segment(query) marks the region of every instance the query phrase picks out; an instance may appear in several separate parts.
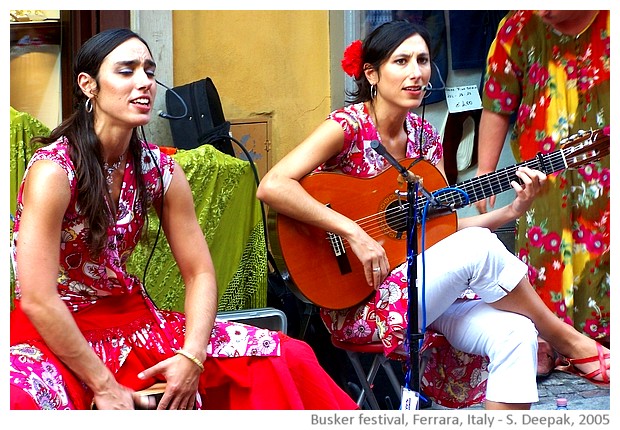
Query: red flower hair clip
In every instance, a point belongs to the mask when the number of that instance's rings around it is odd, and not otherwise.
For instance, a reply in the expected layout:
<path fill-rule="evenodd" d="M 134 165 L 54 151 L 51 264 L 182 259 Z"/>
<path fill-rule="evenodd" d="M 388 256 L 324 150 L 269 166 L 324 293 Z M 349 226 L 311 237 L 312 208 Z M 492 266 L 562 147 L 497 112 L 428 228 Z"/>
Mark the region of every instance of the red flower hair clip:
<path fill-rule="evenodd" d="M 346 74 L 358 80 L 361 77 L 363 69 L 362 56 L 362 40 L 356 40 L 349 45 L 345 50 L 341 64 L 343 69 Z"/>

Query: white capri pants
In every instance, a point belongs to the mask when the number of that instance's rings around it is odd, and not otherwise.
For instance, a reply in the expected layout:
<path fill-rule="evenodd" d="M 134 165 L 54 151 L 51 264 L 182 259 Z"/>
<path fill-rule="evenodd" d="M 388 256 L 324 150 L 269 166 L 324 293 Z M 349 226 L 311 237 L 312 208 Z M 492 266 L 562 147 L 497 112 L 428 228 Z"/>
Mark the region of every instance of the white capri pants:
<path fill-rule="evenodd" d="M 473 227 L 460 230 L 441 241 L 424 252 L 424 279 L 422 275 L 422 254 L 418 255 L 418 265 L 419 327 L 422 327 L 422 294 L 425 294 L 426 324 L 429 328 L 443 334 L 452 346 L 462 351 L 489 357 L 486 400 L 505 403 L 532 403 L 538 401 L 536 378 L 537 364 L 537 331 L 530 319 L 518 314 L 495 309 L 488 304 L 501 299 L 519 283 L 528 271 L 526 265 L 514 255 L 510 253 L 496 235 L 484 228 Z M 483 300 L 459 300 L 468 288 L 480 296 Z M 423 279 L 426 285 L 423 292 Z"/>

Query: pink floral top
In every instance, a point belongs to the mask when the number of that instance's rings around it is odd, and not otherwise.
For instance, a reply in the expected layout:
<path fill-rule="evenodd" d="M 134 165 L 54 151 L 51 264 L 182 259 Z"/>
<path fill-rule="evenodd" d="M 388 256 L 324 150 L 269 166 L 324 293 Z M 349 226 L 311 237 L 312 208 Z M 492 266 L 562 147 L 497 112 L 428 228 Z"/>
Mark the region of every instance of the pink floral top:
<path fill-rule="evenodd" d="M 373 177 L 391 166 L 387 160 L 375 152 L 370 145 L 373 140 L 382 141 L 364 103 L 359 103 L 344 107 L 331 113 L 328 118 L 338 122 L 342 127 L 345 133 L 344 146 L 340 153 L 315 170 L 318 171 L 340 171 L 356 177 L 368 178 Z M 406 116 L 405 125 L 408 134 L 406 158 L 419 158 L 421 146 L 424 159 L 434 165 L 438 163 L 442 157 L 443 153 L 440 137 L 431 124 L 411 112 Z M 423 144 L 420 146 L 420 129 L 422 133 Z"/>
<path fill-rule="evenodd" d="M 145 217 L 145 209 L 138 205 L 135 183 L 135 174 L 131 157 L 126 158 L 125 172 L 114 226 L 109 228 L 108 244 L 97 260 L 89 257 L 88 246 L 85 240 L 88 230 L 85 218 L 80 214 L 77 202 L 77 180 L 75 168 L 69 156 L 69 151 L 67 141 L 62 139 L 35 152 L 27 167 L 40 160 L 51 160 L 61 166 L 68 176 L 71 193 L 71 198 L 62 223 L 60 260 L 58 280 L 58 293 L 72 311 L 79 311 L 95 303 L 100 299 L 109 295 L 130 294 L 141 292 L 141 283 L 135 276 L 126 272 L 125 263 L 139 240 Z M 144 150 L 142 164 L 149 201 L 161 198 L 162 192 L 158 173 L 152 157 L 159 155 L 159 162 L 163 177 L 164 188 L 167 189 L 171 181 L 174 168 L 174 164 L 171 158 L 160 153 L 156 146 L 150 145 L 151 152 Z M 13 239 L 13 254 L 19 237 L 20 218 L 23 207 L 22 197 L 23 185 L 19 188 Z M 16 297 L 21 298 L 19 279 L 16 279 Z M 28 176 L 29 167 L 24 173 L 24 179 Z"/>
<path fill-rule="evenodd" d="M 142 283 L 136 276 L 127 272 L 126 264 L 140 237 L 147 210 L 141 207 L 136 192 L 137 179 L 130 154 L 126 160 L 123 181 L 114 225 L 109 230 L 107 246 L 97 259 L 90 258 L 85 238 L 88 231 L 88 226 L 77 205 L 77 180 L 75 167 L 69 156 L 68 142 L 63 138 L 35 152 L 24 175 L 25 179 L 31 166 L 38 160 L 52 160 L 65 170 L 70 183 L 71 198 L 62 223 L 58 284 L 58 294 L 72 312 L 79 312 L 110 296 L 142 294 L 154 317 L 164 329 L 169 324 L 169 333 L 177 333 L 179 324 L 184 325 L 184 315 L 157 309 L 146 293 Z M 207 352 L 210 356 L 219 357 L 253 355 L 262 356 L 280 355 L 279 338 L 277 333 L 246 325 L 223 321 L 218 321 L 214 326 Z M 175 165 L 173 159 L 159 150 L 156 145 L 143 143 L 141 164 L 149 202 L 156 205 L 171 183 Z M 13 238 L 12 258 L 15 262 L 16 245 L 19 239 L 20 220 L 23 207 L 23 181 L 18 193 Z M 100 343 L 99 347 L 102 351 L 108 349 L 103 339 L 90 339 L 91 344 Z M 20 283 L 17 277 L 15 291 L 17 300 L 21 298 Z M 173 348 L 180 348 L 179 340 L 170 335 Z M 162 176 L 161 181 L 158 166 Z M 122 337 L 129 335 L 125 332 Z"/>

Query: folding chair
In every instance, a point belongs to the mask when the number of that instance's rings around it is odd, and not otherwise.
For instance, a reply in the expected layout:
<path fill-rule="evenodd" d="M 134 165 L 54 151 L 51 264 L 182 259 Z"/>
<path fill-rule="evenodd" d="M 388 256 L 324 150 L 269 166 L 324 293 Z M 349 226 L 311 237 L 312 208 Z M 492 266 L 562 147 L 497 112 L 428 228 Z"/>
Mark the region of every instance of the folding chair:
<path fill-rule="evenodd" d="M 267 307 L 253 309 L 226 311 L 221 311 L 217 313 L 217 318 L 221 320 L 232 321 L 243 323 L 271 330 L 280 331 L 286 334 L 287 326 L 287 319 L 285 313 L 275 308 Z M 159 401 L 165 390 L 166 382 L 158 382 L 152 386 L 140 391 L 145 395 L 150 395 L 155 396 Z M 94 402 L 91 408 L 96 409 Z"/>
<path fill-rule="evenodd" d="M 379 370 L 383 368 L 393 388 L 399 403 L 401 399 L 401 383 L 391 365 L 391 361 L 383 353 L 384 349 L 382 343 L 361 344 L 357 344 L 340 341 L 331 336 L 332 345 L 345 351 L 352 365 L 361 385 L 361 391 L 358 396 L 356 403 L 361 407 L 367 399 L 370 409 L 381 410 L 373 390 L 373 384 Z M 361 362 L 361 354 L 372 354 L 373 360 L 367 374 Z"/>
<path fill-rule="evenodd" d="M 249 309 L 243 310 L 221 311 L 217 313 L 217 318 L 224 320 L 244 323 L 258 327 L 276 331 L 280 331 L 286 335 L 287 329 L 287 318 L 285 313 L 278 309 L 271 307 L 266 307 L 264 308 Z"/>
<path fill-rule="evenodd" d="M 345 351 L 353 367 L 360 384 L 361 389 L 356 402 L 361 409 L 365 404 L 371 409 L 381 409 L 374 393 L 374 382 L 379 370 L 383 369 L 393 389 L 399 405 L 402 399 L 401 390 L 401 382 L 392 367 L 392 360 L 388 359 L 384 354 L 384 346 L 379 342 L 368 344 L 357 344 L 340 341 L 332 336 L 331 341 L 334 346 Z M 426 342 L 420 352 L 420 364 L 419 362 L 420 375 L 422 375 L 430 358 L 430 355 L 434 346 L 447 342 L 441 333 L 427 332 Z M 372 358 L 372 363 L 366 372 L 361 360 L 363 354 L 369 354 Z M 425 408 L 430 407 L 431 402 L 424 393 L 420 393 L 420 408 Z"/>

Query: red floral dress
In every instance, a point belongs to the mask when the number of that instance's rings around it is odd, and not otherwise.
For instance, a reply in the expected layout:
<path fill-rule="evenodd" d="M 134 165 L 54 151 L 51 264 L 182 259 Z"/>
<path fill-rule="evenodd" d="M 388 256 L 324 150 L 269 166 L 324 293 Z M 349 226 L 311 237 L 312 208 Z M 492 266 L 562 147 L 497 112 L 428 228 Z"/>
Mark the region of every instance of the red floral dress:
<path fill-rule="evenodd" d="M 385 356 L 397 360 L 407 360 L 407 353 L 403 344 L 406 336 L 408 300 L 407 263 L 403 262 L 392 271 L 369 300 L 349 309 L 339 310 L 321 309 L 320 314 L 328 330 L 341 341 L 362 344 L 383 342 Z M 485 357 L 464 353 L 453 348 L 437 333 L 427 332 L 421 351 L 431 348 L 430 360 L 422 377 L 422 391 L 437 403 L 450 408 L 462 408 L 484 401 L 486 386 L 486 369 L 488 361 Z M 341 125 L 345 136 L 343 149 L 340 153 L 319 167 L 316 171 L 339 171 L 356 177 L 367 178 L 375 176 L 391 166 L 385 158 L 377 154 L 370 144 L 372 140 L 381 140 L 365 105 L 360 102 L 335 111 L 328 117 Z M 438 134 L 432 125 L 413 113 L 409 113 L 406 119 L 407 141 L 406 158 L 419 158 L 421 149 L 423 158 L 435 166 L 443 157 L 443 148 Z M 420 146 L 420 131 L 424 142 Z"/>
<path fill-rule="evenodd" d="M 510 141 L 517 162 L 533 159 L 538 152 L 547 153 L 558 149 L 560 140 L 581 130 L 604 128 L 610 124 L 610 40 L 609 11 L 600 11 L 591 24 L 579 36 L 566 36 L 548 27 L 531 11 L 516 11 L 509 14 L 500 25 L 496 38 L 490 49 L 483 98 L 484 108 L 499 113 L 517 115 Z M 518 255 L 529 267 L 529 280 L 548 307 L 566 322 L 594 339 L 610 339 L 610 179 L 609 156 L 598 162 L 550 175 L 547 188 L 524 216 L 517 221 L 516 250 Z"/>
<path fill-rule="evenodd" d="M 73 314 L 77 324 L 91 347 L 122 384 L 136 390 L 151 386 L 156 380 L 141 380 L 136 377 L 139 372 L 174 354 L 174 350 L 182 347 L 185 330 L 185 316 L 181 313 L 157 309 L 139 279 L 126 271 L 126 262 L 137 243 L 145 220 L 146 208 L 141 207 L 136 195 L 137 178 L 131 155 L 127 158 L 115 224 L 110 227 L 107 245 L 98 260 L 90 257 L 85 239 L 89 227 L 77 207 L 77 179 L 66 140 L 61 139 L 35 152 L 28 166 L 39 160 L 52 160 L 65 170 L 70 184 L 71 200 L 62 223 L 58 286 L 58 294 Z M 321 370 L 309 346 L 279 333 L 233 322 L 216 321 L 211 334 L 204 371 L 199 387 L 199 403 L 205 408 L 275 409 L 328 408 L 355 408 L 356 404 Z M 49 349 L 21 310 L 19 276 L 16 280 L 16 305 L 11 314 L 10 378 L 11 392 L 26 392 L 32 400 L 30 407 L 41 409 L 88 409 L 92 394 L 63 364 Z M 141 165 L 149 203 L 159 201 L 171 182 L 174 171 L 174 161 L 155 146 L 143 143 Z M 19 191 L 13 238 L 13 260 L 19 235 L 20 218 L 23 208 L 23 184 Z M 313 378 L 323 386 L 324 396 L 316 397 L 316 387 L 305 382 L 304 378 Z M 295 379 L 302 376 L 302 385 Z"/>

